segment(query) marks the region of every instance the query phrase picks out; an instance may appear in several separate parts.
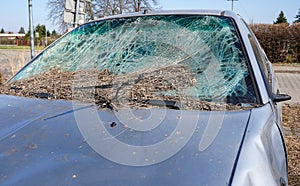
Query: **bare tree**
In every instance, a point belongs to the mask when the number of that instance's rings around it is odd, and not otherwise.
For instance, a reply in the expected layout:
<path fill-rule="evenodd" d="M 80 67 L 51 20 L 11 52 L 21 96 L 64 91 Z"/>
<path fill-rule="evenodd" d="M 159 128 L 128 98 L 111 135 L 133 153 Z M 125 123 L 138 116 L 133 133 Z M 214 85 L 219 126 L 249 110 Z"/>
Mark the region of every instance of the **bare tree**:
<path fill-rule="evenodd" d="M 86 11 L 87 15 L 86 16 L 87 20 L 94 20 L 94 18 L 98 18 L 106 16 L 134 12 L 138 12 L 146 9 L 151 10 L 158 8 L 158 0 L 91 0 L 91 3 L 86 3 Z M 59 26 L 59 30 L 62 32 L 66 31 L 67 28 L 71 26 L 71 25 L 64 22 L 64 18 L 65 0 L 49 0 L 47 5 L 49 9 L 48 18 L 52 20 L 52 24 Z"/>
<path fill-rule="evenodd" d="M 68 24 L 64 22 L 64 14 L 65 4 L 65 0 L 48 0 L 47 7 L 49 8 L 48 17 L 52 22 L 53 25 L 58 25 L 59 27 L 59 31 L 61 32 L 65 32 L 67 29 L 69 25 Z"/>
<path fill-rule="evenodd" d="M 94 15 L 92 5 L 91 3 L 86 3 L 86 8 L 85 6 L 86 10 L 86 20 L 94 20 Z"/>
<path fill-rule="evenodd" d="M 96 17 L 102 17 L 110 15 L 114 15 L 121 14 L 125 12 L 130 12 L 126 10 L 130 9 L 129 8 L 128 3 L 129 5 L 128 0 L 93 0 L 92 2 L 93 12 Z"/>
<path fill-rule="evenodd" d="M 134 8 L 134 12 L 138 12 L 146 9 L 149 10 L 154 10 L 156 6 L 157 7 L 158 5 L 158 1 L 156 0 L 150 0 L 152 1 L 146 0 L 132 0 L 133 8 Z"/>
<path fill-rule="evenodd" d="M 122 13 L 138 12 L 144 10 L 144 9 L 151 10 L 158 8 L 158 1 L 156 0 L 93 0 L 92 3 L 94 15 L 98 17 L 103 17 L 109 15 L 124 14 Z"/>

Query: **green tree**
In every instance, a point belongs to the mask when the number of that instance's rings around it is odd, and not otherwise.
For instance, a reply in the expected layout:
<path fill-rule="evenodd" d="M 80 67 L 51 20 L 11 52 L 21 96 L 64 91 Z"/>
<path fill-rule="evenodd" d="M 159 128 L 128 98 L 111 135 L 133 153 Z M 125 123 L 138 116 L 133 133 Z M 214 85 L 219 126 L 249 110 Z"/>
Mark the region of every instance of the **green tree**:
<path fill-rule="evenodd" d="M 35 29 L 35 33 L 38 32 L 39 34 L 39 38 L 45 37 L 46 35 L 46 27 L 47 26 L 43 25 L 38 24 Z"/>
<path fill-rule="evenodd" d="M 18 33 L 21 34 L 25 34 L 25 29 L 22 27 L 21 27 Z"/>
<path fill-rule="evenodd" d="M 38 24 L 38 25 L 34 27 L 34 38 L 38 40 L 39 40 L 46 36 L 46 27 L 47 26 L 43 25 Z M 25 40 L 30 40 L 30 31 L 29 29 L 25 35 Z M 36 33 L 38 33 L 39 37 L 40 38 L 36 38 Z"/>
<path fill-rule="evenodd" d="M 57 37 L 58 34 L 57 33 L 54 29 L 51 34 L 51 36 L 56 37 Z"/>
<path fill-rule="evenodd" d="M 300 9 L 298 9 L 298 13 L 295 17 L 296 21 L 295 19 L 294 23 L 300 23 Z"/>
<path fill-rule="evenodd" d="M 4 29 L 2 27 L 0 33 L 5 33 Z"/>
<path fill-rule="evenodd" d="M 48 29 L 47 31 L 47 37 L 50 37 L 51 35 L 50 31 Z"/>
<path fill-rule="evenodd" d="M 276 22 L 274 22 L 274 24 L 287 23 L 287 20 L 282 10 L 277 18 Z"/>

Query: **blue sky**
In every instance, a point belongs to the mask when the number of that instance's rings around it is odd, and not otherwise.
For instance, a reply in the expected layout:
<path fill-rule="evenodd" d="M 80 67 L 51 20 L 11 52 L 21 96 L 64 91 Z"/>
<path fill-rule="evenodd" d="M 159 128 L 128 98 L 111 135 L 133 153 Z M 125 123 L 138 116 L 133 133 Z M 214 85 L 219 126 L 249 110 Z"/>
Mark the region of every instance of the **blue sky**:
<path fill-rule="evenodd" d="M 272 24 L 277 17 L 280 11 L 283 10 L 287 18 L 290 23 L 294 20 L 295 15 L 297 14 L 300 7 L 300 0 L 239 0 L 234 2 L 234 10 L 242 16 L 248 23 L 252 22 L 257 23 L 263 23 Z M 18 32 L 22 25 L 28 31 L 28 0 L 2 0 L 0 8 L 0 28 L 4 28 L 5 31 L 9 31 Z M 164 9 L 231 9 L 231 2 L 224 0 L 159 0 L 161 8 Z M 54 29 L 58 30 L 56 26 L 51 24 L 51 21 L 47 20 L 48 15 L 47 4 L 48 0 L 33 0 L 33 21 L 34 25 L 40 24 L 45 25 L 51 31 Z"/>

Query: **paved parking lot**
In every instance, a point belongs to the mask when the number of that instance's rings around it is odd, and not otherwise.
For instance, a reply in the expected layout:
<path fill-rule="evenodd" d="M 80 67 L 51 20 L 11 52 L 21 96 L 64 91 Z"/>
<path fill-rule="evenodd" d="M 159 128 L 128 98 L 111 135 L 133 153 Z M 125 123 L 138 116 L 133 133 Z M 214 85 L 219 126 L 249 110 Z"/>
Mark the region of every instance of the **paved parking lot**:
<path fill-rule="evenodd" d="M 300 73 L 277 73 L 277 77 L 279 82 L 280 90 L 282 93 L 286 93 L 292 96 L 292 100 L 289 102 L 300 102 Z"/>
<path fill-rule="evenodd" d="M 277 75 L 278 80 L 279 84 L 280 90 L 282 93 L 286 93 L 292 96 L 292 100 L 291 101 L 287 101 L 289 102 L 296 103 L 294 102 L 300 103 L 300 67 L 298 66 L 289 66 L 291 67 L 283 66 L 274 66 L 274 69 Z"/>
<path fill-rule="evenodd" d="M 30 59 L 30 52 L 25 50 L 10 50 L 0 49 L 0 74 L 1 72 L 4 76 L 4 79 L 6 79 L 10 78 L 13 74 L 17 72 L 18 68 L 19 69 L 27 63 Z"/>

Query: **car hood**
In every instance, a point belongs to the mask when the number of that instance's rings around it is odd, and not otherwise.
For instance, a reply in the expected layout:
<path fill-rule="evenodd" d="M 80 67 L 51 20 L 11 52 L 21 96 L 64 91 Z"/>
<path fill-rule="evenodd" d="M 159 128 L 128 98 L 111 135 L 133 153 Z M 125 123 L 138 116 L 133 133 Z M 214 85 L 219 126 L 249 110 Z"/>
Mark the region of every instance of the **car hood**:
<path fill-rule="evenodd" d="M 11 185 L 19 184 L 26 185 L 87 185 L 219 185 L 228 184 L 233 171 L 250 115 L 251 110 L 237 111 L 196 111 L 163 109 L 159 108 L 112 111 L 108 109 L 98 110 L 94 105 L 83 105 L 68 101 L 56 100 L 46 100 L 0 95 L 0 183 Z"/>

